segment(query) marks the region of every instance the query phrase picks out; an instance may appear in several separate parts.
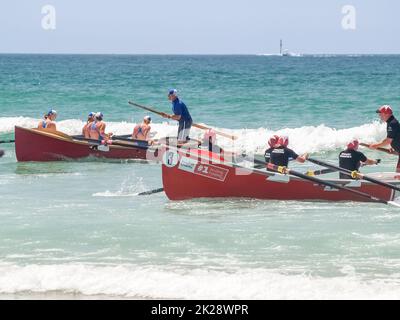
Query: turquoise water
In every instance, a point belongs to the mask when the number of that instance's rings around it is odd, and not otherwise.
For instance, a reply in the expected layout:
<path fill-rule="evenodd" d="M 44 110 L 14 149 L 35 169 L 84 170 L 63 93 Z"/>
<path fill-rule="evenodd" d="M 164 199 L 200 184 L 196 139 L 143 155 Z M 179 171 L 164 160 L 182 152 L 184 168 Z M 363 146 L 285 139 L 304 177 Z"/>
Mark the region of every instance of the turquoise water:
<path fill-rule="evenodd" d="M 0 296 L 7 297 L 75 297 L 104 296 L 108 298 L 180 298 L 251 299 L 400 298 L 400 210 L 378 204 L 280 201 L 264 201 L 248 199 L 169 201 L 163 193 L 140 197 L 134 194 L 161 186 L 160 164 L 146 164 L 133 161 L 94 161 L 35 163 L 16 163 L 13 144 L 0 144 L 7 153 L 0 161 Z M 309 56 L 294 58 L 267 56 L 202 56 L 0 55 L 0 140 L 13 138 L 13 125 L 34 126 L 50 105 L 57 110 L 59 129 L 70 134 L 79 133 L 86 114 L 91 111 L 102 111 L 112 133 L 127 134 L 146 113 L 127 105 L 129 99 L 167 111 L 171 110 L 165 94 L 169 87 L 177 87 L 195 120 L 240 136 L 235 147 L 243 151 L 261 153 L 269 136 L 274 132 L 288 134 L 293 148 L 300 152 L 312 152 L 315 157 L 335 161 L 338 153 L 349 139 L 358 138 L 366 142 L 377 141 L 385 136 L 385 126 L 378 122 L 374 111 L 379 105 L 388 103 L 399 111 L 400 56 Z M 365 172 L 393 170 L 397 158 L 376 152 L 365 151 L 370 158 L 383 158 L 382 165 L 365 168 Z M 153 129 L 158 136 L 176 132 L 176 125 L 154 116 Z M 311 165 L 294 165 L 305 172 Z M 223 146 L 230 147 L 229 141 L 220 140 Z M 201 136 L 201 131 L 194 131 L 193 136 Z"/>

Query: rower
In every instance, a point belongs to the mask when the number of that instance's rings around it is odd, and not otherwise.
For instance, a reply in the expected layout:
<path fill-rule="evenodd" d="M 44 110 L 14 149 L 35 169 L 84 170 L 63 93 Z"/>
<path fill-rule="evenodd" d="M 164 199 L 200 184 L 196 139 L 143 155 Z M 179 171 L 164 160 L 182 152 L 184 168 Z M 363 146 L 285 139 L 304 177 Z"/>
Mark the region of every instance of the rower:
<path fill-rule="evenodd" d="M 0 149 L 0 158 L 5 154 L 4 150 Z"/>
<path fill-rule="evenodd" d="M 278 142 L 279 138 L 279 136 L 277 135 L 273 135 L 273 136 L 269 138 L 268 143 L 269 147 L 265 152 L 264 154 L 265 162 L 268 163 L 270 162 L 271 154 L 272 150 L 274 149 Z"/>
<path fill-rule="evenodd" d="M 132 139 L 137 140 L 149 141 L 149 137 L 151 128 L 150 124 L 151 122 L 151 118 L 150 116 L 146 116 L 143 118 L 143 122 L 141 124 L 137 124 L 133 130 Z"/>
<path fill-rule="evenodd" d="M 295 160 L 300 163 L 304 163 L 307 159 L 308 158 L 308 154 L 307 153 L 303 155 L 300 156 L 291 149 L 289 147 L 288 149 L 289 139 L 287 136 L 281 136 L 278 140 L 275 146 L 271 152 L 270 153 L 270 160 L 269 162 L 275 165 L 279 166 L 288 167 L 289 160 L 291 159 Z"/>
<path fill-rule="evenodd" d="M 379 159 L 376 160 L 368 159 L 362 152 L 358 151 L 359 141 L 356 139 L 348 143 L 346 149 L 340 152 L 339 157 L 339 167 L 352 171 L 356 171 L 358 172 L 361 165 L 368 165 L 379 164 L 381 160 Z M 340 172 L 339 175 L 341 179 L 353 179 L 351 176 Z"/>
<path fill-rule="evenodd" d="M 55 131 L 57 130 L 56 127 L 55 119 L 57 118 L 57 112 L 54 110 L 52 109 L 48 111 L 48 113 L 44 115 L 44 119 L 41 121 L 40 121 L 38 125 L 38 129 L 43 130 L 51 131 Z"/>
<path fill-rule="evenodd" d="M 174 114 L 170 115 L 165 113 L 160 114 L 165 118 L 176 120 L 179 122 L 178 133 L 177 139 L 178 143 L 185 143 L 190 140 L 189 136 L 191 127 L 193 122 L 191 116 L 185 103 L 178 98 L 177 91 L 176 89 L 171 89 L 168 93 L 168 98 L 172 103 L 172 110 Z"/>
<path fill-rule="evenodd" d="M 379 143 L 370 144 L 369 147 L 371 149 L 376 149 L 380 147 L 384 147 L 390 145 L 391 149 L 399 153 L 400 153 L 400 125 L 397 119 L 393 115 L 392 107 L 388 105 L 384 105 L 375 111 L 379 114 L 381 120 L 386 122 L 387 126 L 387 137 Z M 400 155 L 397 163 L 396 172 L 400 172 Z"/>
<path fill-rule="evenodd" d="M 92 122 L 89 127 L 89 138 L 92 139 L 101 141 L 105 140 L 106 141 L 114 134 L 110 133 L 106 134 L 105 131 L 106 125 L 104 121 L 103 120 L 104 115 L 100 112 L 95 113 L 95 121 Z"/>
<path fill-rule="evenodd" d="M 94 112 L 90 112 L 88 115 L 88 117 L 87 121 L 82 130 L 82 135 L 86 138 L 90 138 L 89 127 L 90 129 L 90 124 L 94 122 L 95 120 L 95 114 Z"/>

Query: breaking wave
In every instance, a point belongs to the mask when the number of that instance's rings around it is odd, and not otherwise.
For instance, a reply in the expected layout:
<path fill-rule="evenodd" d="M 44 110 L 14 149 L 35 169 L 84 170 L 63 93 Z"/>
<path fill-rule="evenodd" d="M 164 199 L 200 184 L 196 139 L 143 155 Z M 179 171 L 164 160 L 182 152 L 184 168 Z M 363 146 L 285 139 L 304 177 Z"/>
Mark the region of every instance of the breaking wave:
<path fill-rule="evenodd" d="M 367 143 L 371 143 L 384 138 L 386 130 L 385 125 L 375 120 L 374 122 L 355 127 L 344 129 L 338 129 L 329 127 L 323 124 L 316 126 L 304 126 L 296 128 L 285 128 L 275 131 L 266 128 L 248 129 L 236 129 L 216 128 L 214 129 L 235 135 L 239 138 L 234 142 L 228 139 L 222 137 L 218 139 L 218 144 L 227 149 L 234 149 L 249 152 L 262 153 L 265 149 L 267 141 L 272 134 L 285 135 L 289 136 L 290 142 L 290 146 L 299 153 L 306 152 L 325 152 L 343 148 L 351 139 L 357 138 L 361 141 Z M 0 134 L 11 133 L 14 129 L 15 125 L 26 127 L 36 127 L 39 119 L 23 117 L 4 117 L 0 119 Z M 164 122 L 162 123 L 152 123 L 152 130 L 155 134 L 154 138 L 177 135 L 177 125 L 173 123 Z M 84 123 L 83 121 L 75 119 L 58 121 L 58 129 L 68 134 L 80 134 Z M 107 131 L 116 134 L 128 134 L 132 132 L 135 123 L 125 122 L 107 122 Z M 204 131 L 194 128 L 191 133 L 192 138 L 200 139 Z"/>

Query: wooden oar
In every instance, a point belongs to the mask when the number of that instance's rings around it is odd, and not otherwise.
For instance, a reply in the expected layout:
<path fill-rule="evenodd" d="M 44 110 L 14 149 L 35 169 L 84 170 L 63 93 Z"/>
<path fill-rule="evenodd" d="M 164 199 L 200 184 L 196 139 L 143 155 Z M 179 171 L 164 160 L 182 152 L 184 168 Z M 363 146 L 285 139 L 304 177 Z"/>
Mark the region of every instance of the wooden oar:
<path fill-rule="evenodd" d="M 306 175 L 311 176 L 321 175 L 330 173 L 338 171 L 334 169 L 320 169 L 318 170 L 308 170 L 306 173 Z"/>
<path fill-rule="evenodd" d="M 112 140 L 112 144 L 111 142 L 110 145 L 115 145 L 122 146 L 124 147 L 137 149 L 138 148 L 142 149 L 146 149 L 150 146 L 146 145 L 140 145 L 140 144 L 133 141 L 131 143 L 115 140 L 117 141 Z M 97 145 L 102 145 L 100 141 L 95 139 L 85 138 L 80 137 L 76 137 L 73 139 L 81 141 L 85 141 L 92 144 Z"/>
<path fill-rule="evenodd" d="M 283 174 L 290 174 L 298 177 L 302 179 L 311 181 L 316 183 L 320 185 L 328 186 L 332 188 L 349 192 L 370 200 L 377 203 L 382 203 L 388 205 L 392 205 L 400 208 L 400 204 L 393 201 L 387 201 L 374 196 L 372 196 L 366 193 L 355 190 L 326 181 L 310 176 L 301 173 L 288 168 L 279 166 L 269 163 L 267 167 L 270 169 Z"/>
<path fill-rule="evenodd" d="M 399 155 L 399 153 L 393 150 L 393 151 L 390 150 L 386 148 L 381 147 L 377 147 L 379 148 L 375 149 L 389 154 L 395 155 Z M 364 143 L 360 143 L 360 145 L 365 147 L 369 147 L 369 144 Z"/>
<path fill-rule="evenodd" d="M 164 116 L 165 113 L 163 112 L 158 111 L 152 108 L 141 105 L 134 102 L 128 101 L 129 104 L 143 109 L 154 113 L 160 115 L 160 116 Z M 213 129 L 214 132 L 219 135 L 223 136 L 232 140 L 235 140 L 239 137 L 232 135 L 222 132 L 218 131 Z M 194 123 L 191 125 L 200 129 L 207 130 L 212 129 L 212 128 L 207 126 Z"/>
<path fill-rule="evenodd" d="M 312 162 L 312 163 L 330 168 L 335 169 L 341 172 L 349 175 L 353 178 L 355 178 L 365 180 L 394 190 L 400 191 L 400 188 L 396 186 L 376 179 L 372 178 L 360 173 L 357 171 L 353 171 L 330 164 L 323 161 L 311 158 L 308 158 L 308 161 Z"/>
<path fill-rule="evenodd" d="M 305 174 L 309 176 L 321 175 L 331 173 L 337 171 L 336 169 L 322 169 L 318 170 L 308 170 Z M 258 159 L 254 159 L 254 163 L 258 165 L 254 166 L 256 169 L 265 168 L 267 164 L 266 162 Z M 243 157 L 243 154 L 242 155 Z"/>
<path fill-rule="evenodd" d="M 0 143 L 13 143 L 16 141 L 14 140 L 0 140 Z"/>

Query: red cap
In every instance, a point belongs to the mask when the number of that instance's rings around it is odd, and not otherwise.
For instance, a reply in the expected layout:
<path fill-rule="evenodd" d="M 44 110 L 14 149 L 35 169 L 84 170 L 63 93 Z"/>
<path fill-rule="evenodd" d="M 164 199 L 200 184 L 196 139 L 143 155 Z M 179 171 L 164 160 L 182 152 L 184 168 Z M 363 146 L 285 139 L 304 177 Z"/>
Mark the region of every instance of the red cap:
<path fill-rule="evenodd" d="M 377 108 L 376 113 L 381 113 L 389 115 L 392 115 L 393 113 L 392 109 L 390 105 L 385 105 L 381 106 L 378 110 Z"/>
<path fill-rule="evenodd" d="M 273 136 L 269 138 L 268 143 L 268 145 L 272 148 L 274 148 L 277 143 L 279 139 L 279 136 L 277 135 L 273 135 Z"/>
<path fill-rule="evenodd" d="M 286 136 L 281 136 L 278 141 L 277 144 L 279 144 L 281 146 L 287 147 L 289 143 L 289 138 Z"/>
<path fill-rule="evenodd" d="M 351 150 L 357 150 L 359 146 L 359 141 L 356 139 L 353 140 L 349 143 L 347 144 L 347 148 Z"/>

